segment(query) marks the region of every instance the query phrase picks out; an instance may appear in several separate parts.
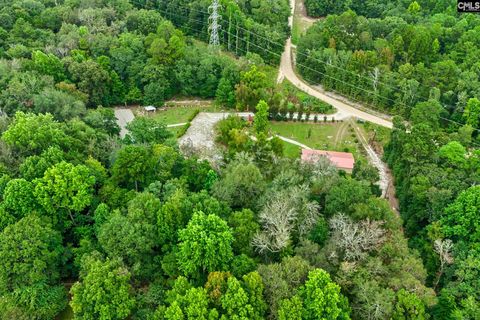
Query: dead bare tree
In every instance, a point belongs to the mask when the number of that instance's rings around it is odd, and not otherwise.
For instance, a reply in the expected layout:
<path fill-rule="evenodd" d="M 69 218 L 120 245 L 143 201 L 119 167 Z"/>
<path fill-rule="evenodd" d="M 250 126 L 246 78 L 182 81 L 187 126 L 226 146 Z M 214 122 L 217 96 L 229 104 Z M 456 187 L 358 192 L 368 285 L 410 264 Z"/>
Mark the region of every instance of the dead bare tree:
<path fill-rule="evenodd" d="M 369 219 L 363 220 L 359 222 L 355 222 L 343 213 L 336 215 L 330 219 L 330 227 L 333 233 L 332 238 L 333 240 L 344 253 L 344 258 L 349 261 L 356 261 L 361 259 L 370 251 L 376 248 L 386 240 L 386 231 L 382 228 L 383 224 L 383 221 L 370 221 Z"/>
<path fill-rule="evenodd" d="M 308 193 L 308 188 L 302 185 L 285 189 L 277 192 L 267 200 L 267 203 L 259 215 L 259 219 L 262 225 L 262 230 L 252 239 L 252 244 L 259 253 L 272 252 L 279 252 L 287 247 L 290 243 L 294 232 L 300 239 L 308 234 L 315 225 L 319 216 L 319 204 L 309 201 L 307 197 Z"/>
<path fill-rule="evenodd" d="M 289 237 L 294 226 L 294 222 L 296 219 L 296 214 L 294 209 L 290 207 L 288 203 L 277 198 L 276 200 L 266 205 L 264 209 L 260 212 L 259 218 L 263 228 L 262 232 L 257 233 L 253 239 L 252 244 L 260 253 L 271 252 L 279 252 L 290 244 L 291 238 Z"/>
<path fill-rule="evenodd" d="M 440 265 L 439 269 L 437 273 L 437 278 L 434 287 L 436 289 L 443 274 L 445 270 L 446 265 L 452 264 L 454 260 L 452 255 L 453 243 L 450 239 L 436 239 L 434 242 L 434 250 L 439 256 L 440 261 Z"/>
<path fill-rule="evenodd" d="M 376 66 L 370 74 L 372 79 L 372 85 L 375 93 L 377 92 L 378 88 L 378 84 L 380 76 L 380 69 L 377 67 Z"/>

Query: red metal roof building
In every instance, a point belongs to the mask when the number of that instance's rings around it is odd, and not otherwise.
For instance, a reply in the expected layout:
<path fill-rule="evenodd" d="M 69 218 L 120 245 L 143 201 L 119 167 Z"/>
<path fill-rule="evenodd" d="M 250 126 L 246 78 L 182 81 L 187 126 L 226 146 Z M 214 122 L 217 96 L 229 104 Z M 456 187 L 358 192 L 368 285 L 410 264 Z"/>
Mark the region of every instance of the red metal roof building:
<path fill-rule="evenodd" d="M 351 153 L 330 151 L 314 150 L 302 149 L 301 160 L 307 162 L 313 162 L 317 161 L 321 157 L 325 157 L 330 160 L 333 165 L 339 169 L 351 173 L 353 169 L 355 161 L 353 156 Z"/>

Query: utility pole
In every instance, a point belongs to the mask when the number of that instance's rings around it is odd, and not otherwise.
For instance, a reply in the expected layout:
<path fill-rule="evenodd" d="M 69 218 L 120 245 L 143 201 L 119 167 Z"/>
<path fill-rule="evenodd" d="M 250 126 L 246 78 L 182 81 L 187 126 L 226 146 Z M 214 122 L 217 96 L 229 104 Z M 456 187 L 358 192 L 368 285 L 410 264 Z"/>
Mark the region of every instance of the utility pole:
<path fill-rule="evenodd" d="M 209 45 L 212 47 L 218 47 L 220 44 L 219 31 L 221 28 L 221 24 L 220 26 L 219 22 L 221 19 L 221 17 L 218 12 L 221 7 L 218 0 L 212 0 L 212 4 L 209 6 L 208 10 L 210 14 L 209 19 L 209 26 L 210 36 Z"/>

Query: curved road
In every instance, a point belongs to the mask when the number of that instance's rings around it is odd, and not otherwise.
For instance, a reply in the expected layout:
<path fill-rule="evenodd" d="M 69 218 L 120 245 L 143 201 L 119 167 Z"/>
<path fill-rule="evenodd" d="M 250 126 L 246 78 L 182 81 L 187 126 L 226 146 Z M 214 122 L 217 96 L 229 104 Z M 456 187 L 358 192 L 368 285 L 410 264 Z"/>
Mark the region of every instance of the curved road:
<path fill-rule="evenodd" d="M 278 78 L 279 82 L 285 78 L 287 79 L 295 86 L 299 89 L 335 107 L 338 111 L 335 117 L 337 119 L 343 119 L 351 116 L 389 128 L 394 127 L 388 116 L 382 117 L 371 114 L 360 110 L 353 107 L 354 103 L 348 103 L 348 100 L 336 98 L 334 93 L 322 92 L 314 88 L 298 77 L 294 70 L 294 62 L 292 58 L 292 47 L 291 38 L 289 38 L 286 43 L 284 51 L 282 55 Z M 289 19 L 289 25 L 292 29 L 294 11 L 295 9 L 295 0 L 290 0 L 291 11 L 291 16 Z"/>

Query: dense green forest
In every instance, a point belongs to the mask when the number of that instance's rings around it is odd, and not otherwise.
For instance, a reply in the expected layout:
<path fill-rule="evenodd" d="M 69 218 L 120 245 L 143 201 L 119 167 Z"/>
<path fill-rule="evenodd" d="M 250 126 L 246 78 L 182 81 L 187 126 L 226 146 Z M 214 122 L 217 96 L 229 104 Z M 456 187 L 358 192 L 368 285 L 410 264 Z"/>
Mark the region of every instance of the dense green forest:
<path fill-rule="evenodd" d="M 332 14 L 339 14 L 349 9 L 353 10 L 358 14 L 370 18 L 384 18 L 390 16 L 397 16 L 407 19 L 413 18 L 410 14 L 412 10 L 419 14 L 422 7 L 422 15 L 445 14 L 455 14 L 456 10 L 456 2 L 448 0 L 420 0 L 416 1 L 406 0 L 390 0 L 382 1 L 374 0 L 356 1 L 348 0 L 342 1 L 320 0 L 304 0 L 307 14 L 312 17 L 325 17 Z"/>
<path fill-rule="evenodd" d="M 288 113 L 332 112 L 331 107 L 286 86 L 275 86 L 274 68 L 288 33 L 288 0 L 222 0 L 222 52 L 208 48 L 208 1 L 143 1 L 109 0 L 69 1 L 7 0 L 0 2 L 0 319 L 54 319 L 65 310 L 72 310 L 74 319 L 478 319 L 480 312 L 480 187 L 480 153 L 477 149 L 480 120 L 479 81 L 476 34 L 479 19 L 472 15 L 455 16 L 448 2 L 369 1 L 365 7 L 346 1 L 338 8 L 329 1 L 305 1 L 311 15 L 335 14 L 315 24 L 298 45 L 299 71 L 308 79 L 398 115 L 384 155 L 396 178 L 401 217 L 394 213 L 386 200 L 379 197 L 376 171 L 358 161 L 351 175 L 334 168 L 327 160 L 309 164 L 284 157 L 279 138 L 269 139 L 269 119 L 285 120 Z M 176 96 L 207 98 L 224 107 L 257 111 L 252 125 L 236 116 L 220 121 L 216 128 L 217 142 L 224 149 L 224 161 L 212 164 L 180 149 L 171 131 L 152 118 L 138 117 L 127 126 L 128 135 L 122 140 L 112 106 L 131 104 L 163 105 L 164 101 Z M 318 75 L 321 71 L 344 82 Z"/>
<path fill-rule="evenodd" d="M 431 4 L 426 3 L 424 7 L 414 1 L 405 11 L 397 7 L 398 15 L 382 15 L 378 18 L 365 17 L 353 11 L 347 11 L 338 15 L 330 15 L 313 26 L 301 40 L 298 46 L 298 56 L 299 70 L 308 80 L 321 83 L 328 88 L 372 105 L 377 108 L 409 119 L 413 108 L 416 104 L 431 99 L 439 102 L 443 109 L 441 116 L 462 123 L 477 122 L 473 119 L 468 119 L 469 114 L 465 112 L 469 98 L 480 98 L 479 90 L 480 86 L 477 57 L 480 51 L 480 43 L 477 36 L 479 32 L 480 18 L 473 14 L 449 14 L 449 10 L 435 13 L 436 1 Z"/>
<path fill-rule="evenodd" d="M 207 26 L 208 19 L 201 20 L 204 24 L 196 30 L 186 26 L 183 32 L 174 28 L 171 22 L 164 18 L 163 4 L 158 3 L 155 10 L 146 10 L 147 4 L 124 1 L 68 1 L 60 5 L 52 1 L 7 1 L 0 4 L 0 57 L 4 57 L 0 65 L 0 101 L 2 111 L 10 115 L 17 111 L 51 112 L 59 120 L 65 120 L 85 113 L 85 107 L 108 106 L 126 103 L 140 103 L 161 105 L 163 101 L 177 94 L 207 98 L 215 97 L 220 83 L 219 95 L 226 99 L 240 80 L 241 67 L 226 57 L 213 54 L 204 46 L 195 44 L 186 34 L 200 35 Z M 281 0 L 284 9 L 276 16 L 268 14 L 277 21 L 271 27 L 254 21 L 263 19 L 265 8 L 250 8 L 244 15 L 237 5 L 232 11 L 239 20 L 272 33 L 281 41 L 285 40 L 288 9 Z M 238 28 L 235 40 L 238 53 L 243 55 L 247 51 L 245 36 Z M 175 17 L 185 17 L 178 8 L 172 8 L 173 2 L 168 2 L 168 10 L 174 12 L 170 18 L 176 23 Z M 63 110 L 55 110 L 55 105 L 71 106 Z M 186 3 L 178 3 L 179 8 L 185 8 Z M 196 7 L 194 2 L 187 7 Z M 240 21 L 234 25 L 240 27 Z"/>
<path fill-rule="evenodd" d="M 326 17 L 315 24 L 300 41 L 297 55 L 299 71 L 308 79 L 345 95 L 396 115 L 391 140 L 386 148 L 385 158 L 395 174 L 400 207 L 406 234 L 410 239 L 410 246 L 420 251 L 428 274 L 427 283 L 437 290 L 439 301 L 431 314 L 437 319 L 477 319 L 480 313 L 479 278 L 480 255 L 479 230 L 479 177 L 480 79 L 477 58 L 480 52 L 480 43 L 478 39 L 480 20 L 477 14 L 456 14 L 456 3 L 452 1 L 393 1 L 341 2 L 306 0 L 306 6 L 310 15 Z"/>
<path fill-rule="evenodd" d="M 77 319 L 123 319 L 130 316 L 136 319 L 228 319 L 232 318 L 257 319 L 271 317 L 280 319 L 355 318 L 398 316 L 424 313 L 436 301 L 434 292 L 424 285 L 427 275 L 418 256 L 409 249 L 401 231 L 400 222 L 384 200 L 373 195 L 370 183 L 360 171 L 354 173 L 353 178 L 340 174 L 326 161 L 308 165 L 276 156 L 274 150 L 254 148 L 235 155 L 225 167 L 215 171 L 207 162 L 183 157 L 166 129 L 139 117 L 129 125 L 130 135 L 122 142 L 116 136 L 117 131 L 110 109 L 99 109 L 97 116 L 99 127 L 93 128 L 79 118 L 59 123 L 51 115 L 16 113 L 13 118 L 2 118 L 2 188 L 0 250 L 0 312 L 5 319 L 50 319 L 65 307 L 68 293 L 62 284 L 75 282 L 70 290 L 72 309 Z M 260 102 L 254 126 L 260 146 L 268 126 L 266 103 Z M 237 120 L 229 117 L 224 125 L 234 127 Z M 275 163 L 264 161 L 268 155 L 275 159 Z"/>

